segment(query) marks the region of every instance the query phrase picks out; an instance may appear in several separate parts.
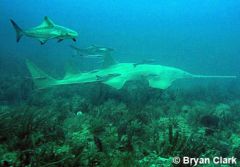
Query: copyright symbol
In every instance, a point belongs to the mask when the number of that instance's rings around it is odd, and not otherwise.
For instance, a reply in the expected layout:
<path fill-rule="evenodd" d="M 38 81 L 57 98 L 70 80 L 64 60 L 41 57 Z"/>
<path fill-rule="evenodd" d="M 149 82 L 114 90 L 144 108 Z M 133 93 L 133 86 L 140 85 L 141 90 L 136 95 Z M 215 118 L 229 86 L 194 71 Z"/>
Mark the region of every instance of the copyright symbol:
<path fill-rule="evenodd" d="M 172 163 L 173 162 L 175 164 L 179 164 L 181 160 L 180 157 L 173 157 Z"/>

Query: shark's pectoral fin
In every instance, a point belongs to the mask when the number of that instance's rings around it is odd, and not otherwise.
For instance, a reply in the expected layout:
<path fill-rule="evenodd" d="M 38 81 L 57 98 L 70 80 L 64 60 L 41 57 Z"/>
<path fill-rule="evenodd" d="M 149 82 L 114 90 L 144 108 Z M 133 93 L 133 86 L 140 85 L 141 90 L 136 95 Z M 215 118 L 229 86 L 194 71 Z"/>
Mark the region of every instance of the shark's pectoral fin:
<path fill-rule="evenodd" d="M 42 42 L 44 41 L 40 41 L 40 44 L 43 45 L 47 42 L 46 41 Z"/>
<path fill-rule="evenodd" d="M 126 79 L 122 77 L 116 77 L 114 78 L 113 78 L 107 81 L 103 82 L 103 83 L 108 85 L 112 87 L 117 89 L 121 89 L 124 85 L 126 83 Z"/>
<path fill-rule="evenodd" d="M 47 39 L 41 38 L 39 40 L 42 46 L 43 45 L 47 42 Z"/>
<path fill-rule="evenodd" d="M 172 81 L 168 79 L 157 79 L 153 78 L 155 79 L 149 79 L 149 86 L 153 88 L 162 89 L 167 89 L 170 85 L 171 87 Z"/>
<path fill-rule="evenodd" d="M 62 42 L 63 40 L 64 39 L 60 39 L 56 42 Z"/>

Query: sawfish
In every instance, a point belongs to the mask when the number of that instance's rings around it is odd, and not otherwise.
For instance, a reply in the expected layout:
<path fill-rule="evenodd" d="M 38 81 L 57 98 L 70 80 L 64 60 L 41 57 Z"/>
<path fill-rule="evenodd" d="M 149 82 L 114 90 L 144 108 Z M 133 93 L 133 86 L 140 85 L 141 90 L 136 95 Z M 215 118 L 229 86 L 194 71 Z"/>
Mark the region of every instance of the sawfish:
<path fill-rule="evenodd" d="M 42 45 L 46 43 L 49 39 L 58 39 L 58 42 L 60 42 L 64 40 L 65 39 L 71 39 L 76 42 L 76 38 L 78 35 L 79 34 L 75 31 L 65 27 L 55 24 L 49 17 L 45 16 L 44 19 L 44 21 L 38 26 L 31 28 L 27 30 L 24 30 L 17 25 L 12 19 L 10 20 L 16 32 L 16 41 L 19 42 L 22 36 L 26 35 L 25 36 L 38 39 Z"/>
<path fill-rule="evenodd" d="M 134 64 L 136 63 L 118 63 L 113 60 L 109 54 L 105 58 L 108 62 L 104 68 L 82 73 L 76 73 L 72 74 L 67 72 L 65 77 L 61 79 L 56 79 L 46 73 L 39 68 L 29 60 L 26 60 L 26 64 L 34 82 L 38 89 L 42 89 L 51 87 L 56 86 L 74 84 L 78 84 L 99 82 L 110 86 L 116 89 L 121 89 L 127 81 L 138 80 L 146 79 L 149 83 L 150 87 L 158 89 L 166 89 L 171 86 L 174 81 L 179 79 L 190 78 L 227 78 L 229 79 L 236 78 L 236 76 L 208 75 L 200 75 L 192 74 L 181 69 L 174 67 L 152 64 L 140 64 L 136 66 Z"/>

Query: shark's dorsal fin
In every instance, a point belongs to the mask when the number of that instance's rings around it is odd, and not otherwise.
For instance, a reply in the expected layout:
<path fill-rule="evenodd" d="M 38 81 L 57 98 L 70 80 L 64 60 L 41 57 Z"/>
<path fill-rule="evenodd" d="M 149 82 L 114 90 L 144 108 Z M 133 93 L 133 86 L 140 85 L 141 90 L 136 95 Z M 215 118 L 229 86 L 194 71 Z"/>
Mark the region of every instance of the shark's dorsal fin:
<path fill-rule="evenodd" d="M 44 19 L 44 21 L 38 26 L 39 28 L 42 27 L 40 28 L 47 27 L 51 27 L 55 26 L 55 24 L 49 17 L 45 16 Z"/>
<path fill-rule="evenodd" d="M 111 52 L 107 53 L 104 55 L 103 65 L 103 68 L 107 68 L 113 65 L 117 64 L 117 63 L 113 58 L 111 55 Z"/>

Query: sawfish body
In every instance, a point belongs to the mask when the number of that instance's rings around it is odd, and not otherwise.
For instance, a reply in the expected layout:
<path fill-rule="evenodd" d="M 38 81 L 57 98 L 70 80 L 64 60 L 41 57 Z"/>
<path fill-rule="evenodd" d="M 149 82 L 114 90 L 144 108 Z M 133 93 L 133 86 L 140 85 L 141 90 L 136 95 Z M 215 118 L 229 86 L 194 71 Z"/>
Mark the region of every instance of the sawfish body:
<path fill-rule="evenodd" d="M 49 76 L 33 64 L 27 60 L 27 65 L 30 72 L 32 76 L 34 81 L 38 88 L 45 88 L 53 86 L 74 84 L 87 83 L 100 82 L 110 86 L 117 89 L 121 89 L 127 81 L 144 79 L 148 80 L 150 87 L 160 89 L 165 89 L 171 86 L 172 82 L 178 79 L 187 78 L 237 78 L 234 76 L 212 76 L 194 75 L 180 69 L 172 67 L 159 65 L 152 65 L 146 64 L 135 66 L 134 63 L 121 63 L 112 65 L 107 68 L 92 71 L 83 73 L 75 74 L 67 74 L 63 79 L 57 80 Z"/>

